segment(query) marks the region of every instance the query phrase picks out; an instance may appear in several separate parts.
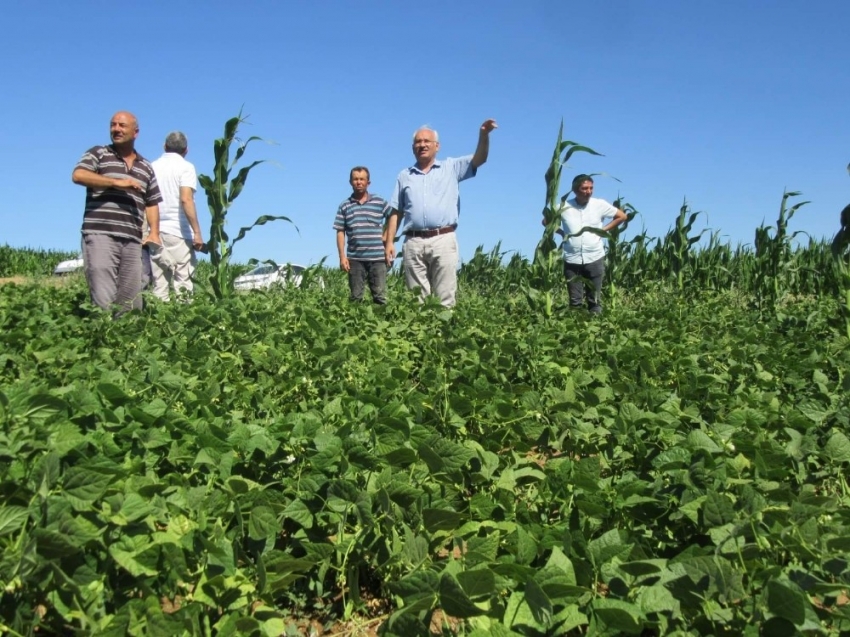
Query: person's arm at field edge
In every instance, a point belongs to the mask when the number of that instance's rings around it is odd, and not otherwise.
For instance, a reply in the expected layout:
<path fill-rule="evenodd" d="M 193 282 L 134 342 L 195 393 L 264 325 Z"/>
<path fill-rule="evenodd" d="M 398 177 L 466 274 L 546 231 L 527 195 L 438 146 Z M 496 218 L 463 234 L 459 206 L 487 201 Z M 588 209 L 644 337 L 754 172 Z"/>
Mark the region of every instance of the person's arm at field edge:
<path fill-rule="evenodd" d="M 162 245 L 159 230 L 159 210 L 158 203 L 145 207 L 145 214 L 149 231 L 148 235 L 142 240 L 142 244 L 149 243 L 154 243 L 160 246 Z"/>
<path fill-rule="evenodd" d="M 350 271 L 350 264 L 345 252 L 345 236 L 343 230 L 337 230 L 336 238 L 338 251 L 339 253 L 340 267 L 343 271 L 348 272 Z"/>
<path fill-rule="evenodd" d="M 628 218 L 625 212 L 620 209 L 616 209 L 616 212 L 611 222 L 602 228 L 604 231 L 608 232 L 612 230 L 621 224 L 625 222 Z"/>
<path fill-rule="evenodd" d="M 398 220 L 401 214 L 397 209 L 392 209 L 392 211 L 388 218 L 385 233 L 385 256 L 387 265 L 392 265 L 395 258 L 395 248 L 394 244 L 396 231 L 398 226 Z"/>
<path fill-rule="evenodd" d="M 487 161 L 489 153 L 489 135 L 491 131 L 498 127 L 494 119 L 487 119 L 481 126 L 479 132 L 479 138 L 477 147 L 471 161 L 473 168 L 476 169 L 482 165 Z"/>
<path fill-rule="evenodd" d="M 179 195 L 183 210 L 193 232 L 193 248 L 200 249 L 203 245 L 203 239 L 197 216 L 194 200 L 194 190 L 186 186 L 181 186 L 179 190 Z"/>

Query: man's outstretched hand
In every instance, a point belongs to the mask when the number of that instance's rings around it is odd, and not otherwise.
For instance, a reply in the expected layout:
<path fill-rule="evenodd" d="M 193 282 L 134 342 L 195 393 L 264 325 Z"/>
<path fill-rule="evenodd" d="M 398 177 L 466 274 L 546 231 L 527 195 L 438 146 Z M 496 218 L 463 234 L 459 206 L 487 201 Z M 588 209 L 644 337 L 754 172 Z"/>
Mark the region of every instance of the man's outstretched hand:
<path fill-rule="evenodd" d="M 480 129 L 481 133 L 489 134 L 490 132 L 499 127 L 494 119 L 488 119 L 482 124 Z"/>

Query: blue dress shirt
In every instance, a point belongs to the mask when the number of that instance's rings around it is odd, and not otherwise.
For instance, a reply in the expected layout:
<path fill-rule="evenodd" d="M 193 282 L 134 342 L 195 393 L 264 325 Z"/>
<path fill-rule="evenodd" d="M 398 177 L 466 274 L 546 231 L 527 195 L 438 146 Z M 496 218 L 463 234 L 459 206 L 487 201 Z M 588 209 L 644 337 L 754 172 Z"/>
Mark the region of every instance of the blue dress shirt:
<path fill-rule="evenodd" d="M 477 169 L 472 166 L 472 154 L 458 158 L 448 158 L 435 161 L 428 172 L 424 173 L 414 166 L 402 170 L 398 177 L 390 202 L 391 207 L 403 213 L 403 231 L 418 230 L 428 230 L 457 225 L 460 211 L 459 182 L 475 176 Z"/>

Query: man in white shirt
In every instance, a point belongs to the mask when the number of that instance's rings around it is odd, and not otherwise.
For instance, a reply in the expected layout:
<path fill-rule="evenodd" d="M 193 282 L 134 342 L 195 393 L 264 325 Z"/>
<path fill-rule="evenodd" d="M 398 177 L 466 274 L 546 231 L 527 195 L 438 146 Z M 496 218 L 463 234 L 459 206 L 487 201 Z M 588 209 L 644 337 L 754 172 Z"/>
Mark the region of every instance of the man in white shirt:
<path fill-rule="evenodd" d="M 627 220 L 626 213 L 602 199 L 593 198 L 593 179 L 589 175 L 581 174 L 574 178 L 572 185 L 573 198 L 563 200 L 560 212 L 562 226 L 558 233 L 565 237 L 563 244 L 564 262 L 564 270 L 567 281 L 571 307 L 581 308 L 585 297 L 590 311 L 597 314 L 602 312 L 600 301 L 605 268 L 605 246 L 601 237 L 591 232 L 581 230 L 585 228 L 595 228 L 608 232 Z M 585 287 L 585 279 L 591 281 L 592 287 Z"/>
<path fill-rule="evenodd" d="M 162 250 L 157 254 L 152 254 L 151 263 L 155 296 L 165 301 L 169 300 L 169 290 L 172 285 L 176 294 L 186 293 L 191 294 L 193 290 L 192 277 L 197 263 L 195 251 L 202 248 L 204 244 L 194 202 L 197 180 L 195 167 L 185 159 L 188 149 L 187 137 L 181 132 L 177 131 L 168 134 L 165 141 L 164 154 L 152 163 L 164 199 L 160 207 L 160 231 Z"/>

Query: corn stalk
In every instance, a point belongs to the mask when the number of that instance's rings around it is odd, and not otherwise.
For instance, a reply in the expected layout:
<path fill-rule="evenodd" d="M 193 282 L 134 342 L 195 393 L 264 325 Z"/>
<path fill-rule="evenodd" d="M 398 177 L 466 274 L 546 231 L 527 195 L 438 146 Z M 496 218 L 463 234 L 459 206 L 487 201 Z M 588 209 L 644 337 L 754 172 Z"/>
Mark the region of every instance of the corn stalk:
<path fill-rule="evenodd" d="M 628 225 L 639 213 L 635 207 L 619 198 L 612 204 L 626 213 L 627 221 L 607 233 L 608 237 L 608 246 L 606 254 L 606 278 L 607 296 L 610 300 L 610 305 L 612 309 L 616 306 L 617 283 L 620 279 L 628 258 L 628 246 L 619 238 L 628 229 Z"/>
<path fill-rule="evenodd" d="M 694 252 L 692 248 L 702 237 L 707 229 L 691 236 L 694 224 L 701 212 L 691 212 L 688 202 L 684 200 L 676 219 L 675 226 L 668 231 L 662 243 L 658 246 L 663 255 L 663 262 L 667 264 L 667 273 L 674 277 L 677 289 L 680 293 L 684 292 L 685 286 L 684 274 L 692 264 Z"/>
<path fill-rule="evenodd" d="M 761 226 L 756 229 L 755 238 L 756 263 L 755 276 L 755 292 L 760 311 L 773 311 L 782 297 L 796 290 L 797 263 L 792 244 L 793 240 L 800 232 L 788 233 L 788 224 L 798 209 L 810 202 L 805 201 L 796 203 L 789 207 L 789 199 L 797 197 L 802 193 L 786 191 L 783 195 L 775 232 L 771 235 L 772 227 Z"/>
<path fill-rule="evenodd" d="M 240 114 L 226 121 L 224 128 L 224 136 L 215 140 L 214 145 L 215 164 L 212 177 L 205 175 L 199 175 L 199 181 L 206 194 L 211 217 L 208 247 L 210 256 L 211 272 L 209 279 L 214 297 L 220 299 L 233 293 L 234 272 L 230 265 L 233 247 L 240 240 L 254 227 L 276 220 L 282 220 L 293 223 L 288 217 L 282 216 L 260 215 L 252 225 L 240 228 L 235 240 L 230 240 L 225 228 L 227 215 L 234 200 L 241 194 L 250 171 L 266 160 L 257 160 L 239 169 L 233 179 L 229 178 L 251 142 L 262 139 L 253 135 L 243 142 L 237 138 L 239 126 L 247 120 Z M 235 141 L 238 145 L 232 161 L 230 159 L 230 148 Z"/>

